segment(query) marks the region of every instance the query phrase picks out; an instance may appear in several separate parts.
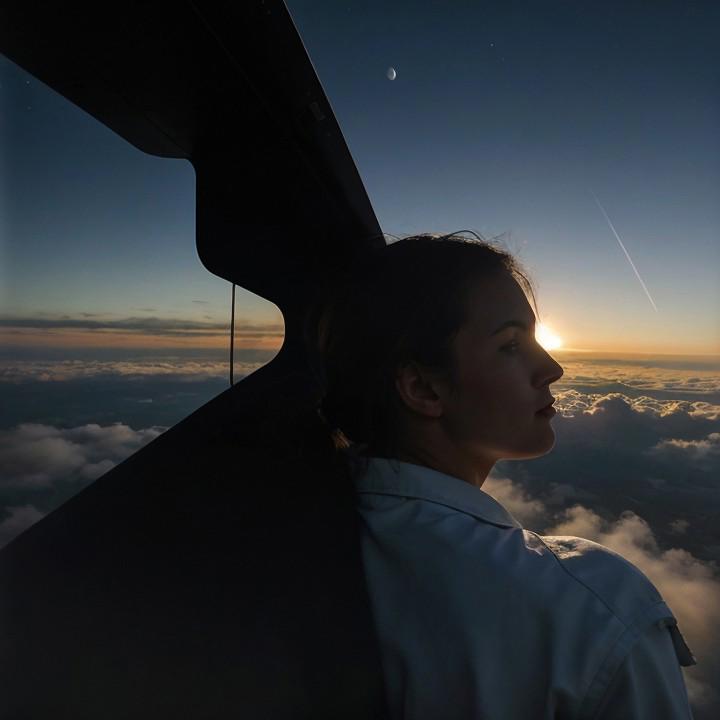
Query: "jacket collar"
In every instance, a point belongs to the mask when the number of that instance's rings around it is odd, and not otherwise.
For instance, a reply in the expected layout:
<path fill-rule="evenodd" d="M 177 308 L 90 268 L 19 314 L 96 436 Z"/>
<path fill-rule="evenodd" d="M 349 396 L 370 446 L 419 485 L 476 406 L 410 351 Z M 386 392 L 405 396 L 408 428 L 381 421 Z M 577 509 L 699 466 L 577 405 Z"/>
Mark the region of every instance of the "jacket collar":
<path fill-rule="evenodd" d="M 440 472 L 428 467 L 412 464 L 392 458 L 368 457 L 367 471 L 356 476 L 355 485 L 358 492 L 419 499 L 447 506 L 473 516 L 485 522 L 504 527 L 522 527 L 520 523 L 497 501 L 479 488 L 470 484 L 463 480 Z"/>

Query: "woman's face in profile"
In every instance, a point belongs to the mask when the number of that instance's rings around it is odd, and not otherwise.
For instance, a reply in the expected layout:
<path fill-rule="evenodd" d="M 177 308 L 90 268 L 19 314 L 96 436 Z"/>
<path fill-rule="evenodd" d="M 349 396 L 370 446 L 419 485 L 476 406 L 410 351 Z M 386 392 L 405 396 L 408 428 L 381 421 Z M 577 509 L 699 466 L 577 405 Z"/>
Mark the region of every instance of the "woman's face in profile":
<path fill-rule="evenodd" d="M 489 280 L 483 280 L 470 293 L 467 319 L 455 338 L 456 376 L 452 392 L 445 397 L 443 417 L 447 432 L 472 456 L 488 460 L 531 458 L 547 453 L 554 445 L 554 432 L 551 426 L 551 412 L 538 413 L 553 401 L 549 385 L 562 377 L 562 367 L 536 342 L 534 332 L 535 316 L 522 289 L 510 274 L 504 273 Z"/>

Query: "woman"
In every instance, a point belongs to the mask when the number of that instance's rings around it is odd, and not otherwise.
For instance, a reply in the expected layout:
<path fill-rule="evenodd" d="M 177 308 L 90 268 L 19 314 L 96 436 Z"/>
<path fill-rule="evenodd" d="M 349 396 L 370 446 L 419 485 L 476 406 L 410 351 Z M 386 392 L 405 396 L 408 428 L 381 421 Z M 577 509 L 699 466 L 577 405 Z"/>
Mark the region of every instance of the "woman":
<path fill-rule="evenodd" d="M 406 238 L 378 251 L 340 281 L 319 322 L 318 345 L 324 365 L 326 390 L 321 409 L 357 491 L 363 563 L 381 649 L 390 717 L 411 719 L 612 718 L 690 718 L 691 714 L 679 665 L 695 664 L 669 609 L 647 577 L 617 554 L 593 542 L 571 537 L 541 537 L 527 530 L 481 488 L 496 461 L 537 457 L 551 451 L 554 441 L 551 385 L 562 376 L 562 369 L 535 340 L 531 285 L 510 255 L 482 241 L 455 236 Z"/>

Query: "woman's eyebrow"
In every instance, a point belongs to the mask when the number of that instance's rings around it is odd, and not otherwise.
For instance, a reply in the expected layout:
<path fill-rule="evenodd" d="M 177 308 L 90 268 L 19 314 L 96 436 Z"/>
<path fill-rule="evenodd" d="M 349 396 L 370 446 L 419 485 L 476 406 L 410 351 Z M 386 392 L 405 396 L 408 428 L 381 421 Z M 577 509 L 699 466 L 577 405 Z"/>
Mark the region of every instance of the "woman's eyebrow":
<path fill-rule="evenodd" d="M 491 337 L 501 332 L 505 329 L 509 327 L 517 327 L 527 332 L 530 332 L 530 327 L 534 328 L 535 322 L 534 320 L 529 324 L 523 321 L 514 319 L 509 319 L 504 322 L 491 333 Z"/>

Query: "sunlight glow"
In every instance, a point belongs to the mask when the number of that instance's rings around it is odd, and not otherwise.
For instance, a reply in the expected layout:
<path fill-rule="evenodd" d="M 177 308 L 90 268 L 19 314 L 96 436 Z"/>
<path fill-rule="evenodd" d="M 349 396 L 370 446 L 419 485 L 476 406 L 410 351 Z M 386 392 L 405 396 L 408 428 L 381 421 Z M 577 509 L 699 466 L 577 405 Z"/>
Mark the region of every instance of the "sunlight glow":
<path fill-rule="evenodd" d="M 562 347 L 563 343 L 562 338 L 557 335 L 547 326 L 541 323 L 536 326 L 535 336 L 537 341 L 545 350 L 550 351 Z"/>

